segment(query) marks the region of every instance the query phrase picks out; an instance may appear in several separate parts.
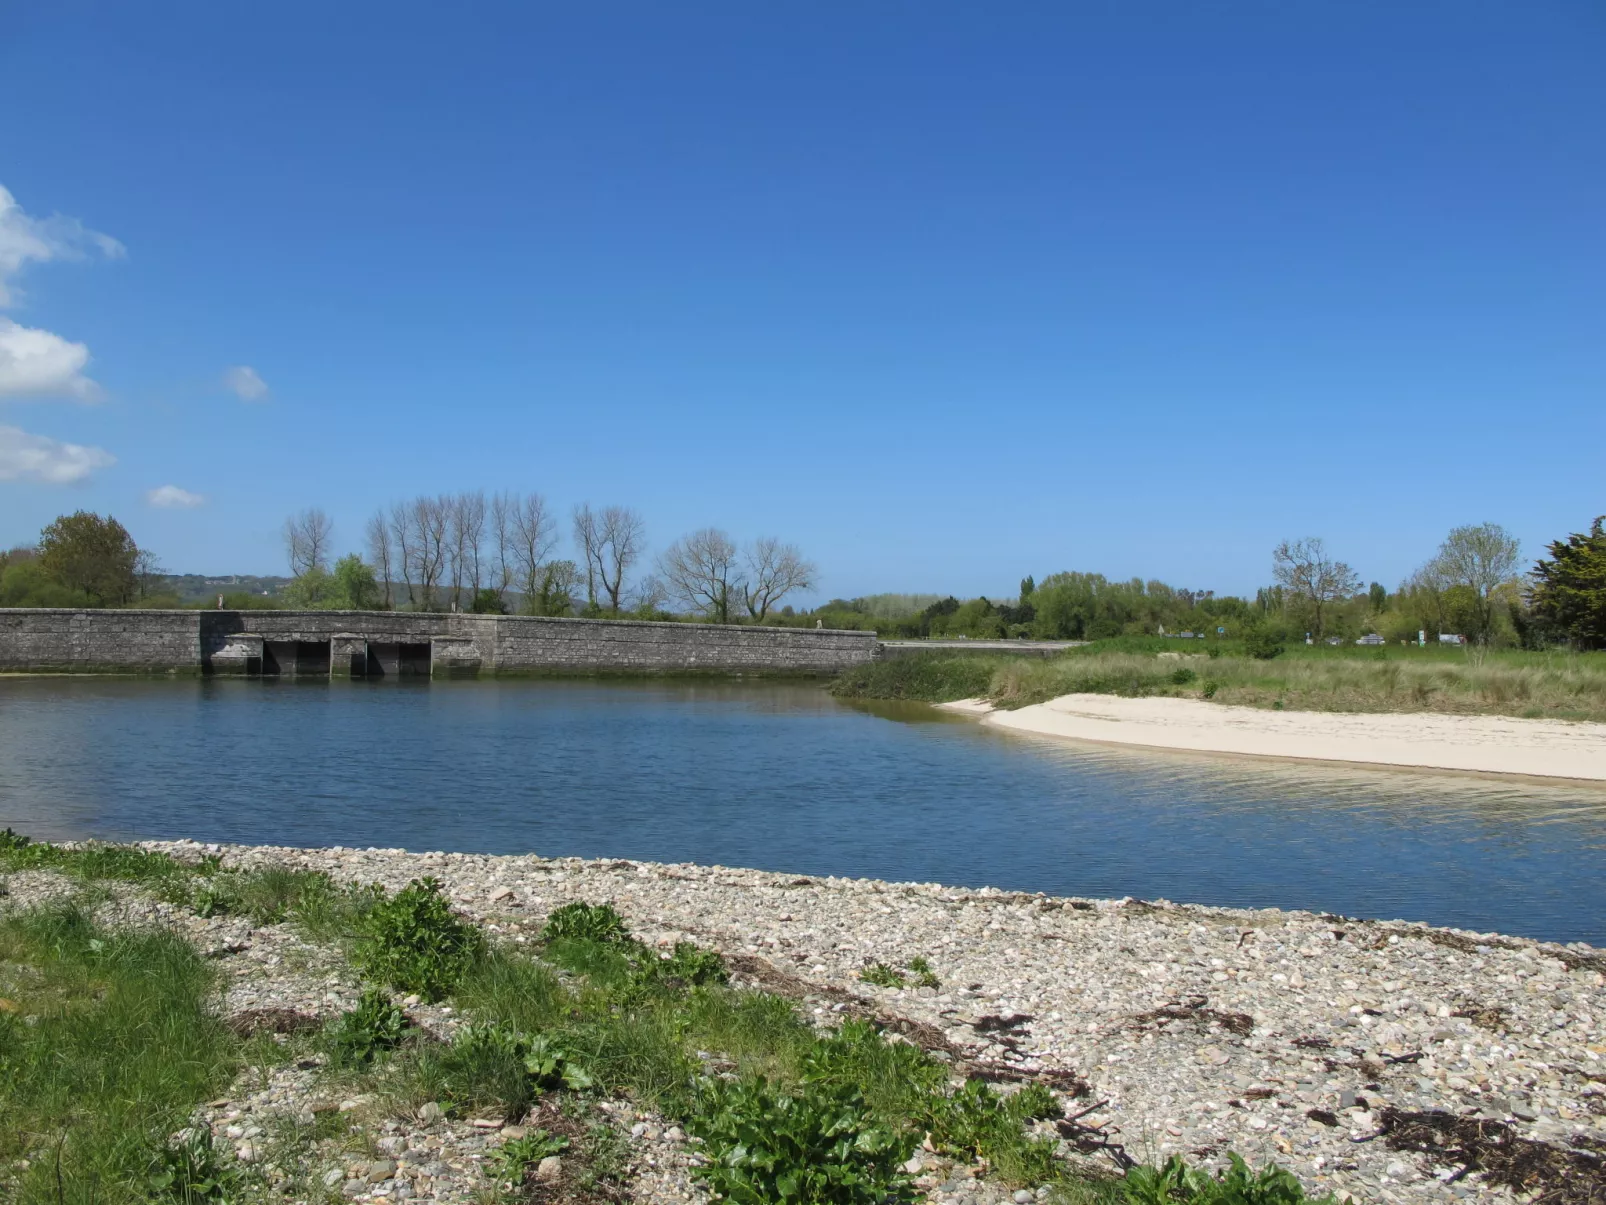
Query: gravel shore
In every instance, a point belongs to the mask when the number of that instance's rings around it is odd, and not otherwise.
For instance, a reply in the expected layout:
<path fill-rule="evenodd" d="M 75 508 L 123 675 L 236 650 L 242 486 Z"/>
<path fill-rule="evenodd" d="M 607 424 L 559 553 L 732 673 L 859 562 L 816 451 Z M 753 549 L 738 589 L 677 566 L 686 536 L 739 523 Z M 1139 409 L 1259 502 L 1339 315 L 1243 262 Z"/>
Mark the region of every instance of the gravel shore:
<path fill-rule="evenodd" d="M 1115 1169 L 1118 1148 L 1146 1162 L 1180 1153 L 1210 1163 L 1235 1150 L 1254 1164 L 1278 1161 L 1314 1190 L 1398 1203 L 1512 1196 L 1445 1151 L 1459 1142 L 1448 1118 L 1438 1139 L 1411 1127 L 1414 1114 L 1438 1109 L 1575 1179 L 1600 1185 L 1606 1128 L 1606 954 L 1591 948 L 1298 912 L 1229 910 L 1138 900 L 1099 901 L 687 865 L 347 849 L 311 850 L 153 842 L 144 846 L 187 858 L 217 852 L 228 866 L 280 864 L 397 888 L 424 874 L 440 878 L 460 911 L 513 942 L 529 940 L 551 908 L 575 900 L 614 903 L 646 942 L 694 941 L 720 950 L 744 978 L 793 996 L 825 1022 L 834 1014 L 876 1015 L 962 1069 L 1004 1081 L 1043 1078 L 1085 1112 L 1070 1137 L 1088 1163 Z M 185 926 L 229 968 L 229 1012 L 280 1009 L 321 1017 L 351 1006 L 357 979 L 278 925 L 254 930 L 238 917 L 206 921 L 163 905 L 140 905 Z M 498 1135 L 470 1124 L 386 1119 L 372 1164 L 330 1169 L 346 1196 L 470 1200 L 483 1151 Z M 706 1200 L 685 1172 L 689 1156 L 677 1132 L 648 1115 L 620 1116 L 632 1131 L 637 1200 Z M 930 1161 L 921 1171 L 930 1200 L 958 1203 L 1001 1199 L 970 1170 Z M 902 963 L 926 957 L 941 986 L 880 988 L 858 978 L 867 962 Z M 294 1066 L 257 1091 L 274 1109 L 311 1117 L 313 1110 L 361 1105 L 299 1098 Z M 220 1101 L 211 1120 L 242 1145 L 251 1135 L 250 1106 Z M 446 1035 L 457 1022 L 448 1009 L 412 1006 L 415 1020 Z M 26 901 L 31 875 L 12 875 L 13 903 Z"/>

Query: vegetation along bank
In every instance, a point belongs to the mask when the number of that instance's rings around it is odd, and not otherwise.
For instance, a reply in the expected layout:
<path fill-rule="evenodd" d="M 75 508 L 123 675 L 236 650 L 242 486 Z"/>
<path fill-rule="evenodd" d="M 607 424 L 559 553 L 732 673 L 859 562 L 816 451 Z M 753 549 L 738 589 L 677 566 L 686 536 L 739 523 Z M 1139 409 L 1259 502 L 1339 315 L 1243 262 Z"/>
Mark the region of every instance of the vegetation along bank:
<path fill-rule="evenodd" d="M 1601 1015 L 1606 1012 L 1606 958 L 1594 949 L 1308 914 L 1087 900 L 628 861 L 202 846 L 55 847 L 7 834 L 0 852 L 7 892 L 0 904 L 0 1196 L 21 1202 L 414 1200 L 1116 1202 L 1298 1202 L 1306 1193 L 1372 1201 L 1597 1200 L 1606 1187 Z"/>

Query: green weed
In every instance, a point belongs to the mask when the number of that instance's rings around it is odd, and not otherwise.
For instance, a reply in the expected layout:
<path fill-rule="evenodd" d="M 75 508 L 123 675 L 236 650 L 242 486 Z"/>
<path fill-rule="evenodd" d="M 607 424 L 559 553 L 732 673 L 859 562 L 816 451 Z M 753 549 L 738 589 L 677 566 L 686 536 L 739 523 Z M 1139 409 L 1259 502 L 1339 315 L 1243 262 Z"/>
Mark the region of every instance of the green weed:
<path fill-rule="evenodd" d="M 368 977 L 401 991 L 414 992 L 434 1001 L 443 997 L 455 987 L 475 960 L 482 956 L 485 942 L 480 930 L 455 915 L 442 895 L 440 882 L 428 877 L 413 881 L 394 896 L 374 904 L 365 917 L 361 938 L 353 954 L 353 963 Z"/>
<path fill-rule="evenodd" d="M 393 1050 L 401 1044 L 408 1027 L 407 1017 L 381 989 L 371 988 L 363 993 L 354 1009 L 344 1012 L 328 1030 L 327 1041 L 331 1062 L 338 1066 L 355 1067 L 366 1065 L 379 1055 Z"/>

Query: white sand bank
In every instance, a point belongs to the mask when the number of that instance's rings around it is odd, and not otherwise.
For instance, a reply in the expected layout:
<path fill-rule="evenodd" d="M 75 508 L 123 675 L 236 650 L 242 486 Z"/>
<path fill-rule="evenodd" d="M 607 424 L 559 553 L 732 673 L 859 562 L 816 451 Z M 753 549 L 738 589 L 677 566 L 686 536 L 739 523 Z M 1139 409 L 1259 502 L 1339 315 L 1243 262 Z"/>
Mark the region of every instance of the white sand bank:
<path fill-rule="evenodd" d="M 1111 744 L 1292 759 L 1343 762 L 1606 782 L 1606 724 L 1479 716 L 1425 714 L 1274 711 L 1173 698 L 1129 698 L 1075 693 L 1014 711 L 1001 711 L 973 699 L 943 706 L 980 716 L 985 723 L 1024 732 Z"/>

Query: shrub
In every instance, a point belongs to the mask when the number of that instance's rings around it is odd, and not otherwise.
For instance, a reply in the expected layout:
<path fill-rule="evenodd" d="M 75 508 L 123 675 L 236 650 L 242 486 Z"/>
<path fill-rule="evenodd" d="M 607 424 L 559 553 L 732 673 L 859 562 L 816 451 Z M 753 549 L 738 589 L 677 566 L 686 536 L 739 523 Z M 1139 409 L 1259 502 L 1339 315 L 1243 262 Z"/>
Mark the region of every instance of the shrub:
<path fill-rule="evenodd" d="M 1263 625 L 1250 628 L 1245 632 L 1243 641 L 1245 650 L 1251 657 L 1262 660 L 1271 660 L 1282 654 L 1284 647 L 1280 634 L 1269 627 Z"/>
<path fill-rule="evenodd" d="M 546 942 L 578 940 L 606 943 L 624 942 L 629 936 L 628 929 L 623 919 L 611 904 L 592 905 L 584 902 L 574 902 L 555 909 L 549 916 L 541 932 L 541 939 Z"/>
<path fill-rule="evenodd" d="M 913 1200 L 912 1183 L 899 1166 L 908 1159 L 919 1137 L 911 1131 L 900 1133 L 873 1117 L 858 1089 L 844 1084 L 806 1083 L 796 1096 L 780 1092 L 760 1076 L 735 1082 L 704 1080 L 688 1127 L 704 1140 L 707 1162 L 694 1171 L 720 1199 L 736 1205 L 770 1205 L 774 1202 L 878 1204 Z"/>
<path fill-rule="evenodd" d="M 1173 671 L 1170 676 L 1170 681 L 1176 685 L 1187 685 L 1196 680 L 1197 674 L 1192 668 L 1182 667 Z"/>
<path fill-rule="evenodd" d="M 456 917 L 441 894 L 441 884 L 433 878 L 417 879 L 395 895 L 376 904 L 368 914 L 361 940 L 352 960 L 366 976 L 402 991 L 414 992 L 436 1001 L 452 990 L 473 961 L 484 953 L 484 940 L 477 929 Z"/>
<path fill-rule="evenodd" d="M 371 988 L 364 992 L 355 1008 L 342 1014 L 329 1031 L 329 1046 L 332 1061 L 339 1065 L 360 1066 L 369 1063 L 379 1054 L 393 1049 L 401 1043 L 408 1024 L 407 1018 L 400 1008 L 396 1007 L 382 990 Z"/>
<path fill-rule="evenodd" d="M 592 1086 L 592 1077 L 564 1044 L 549 1035 L 528 1036 L 502 1024 L 467 1025 L 446 1050 L 433 1054 L 431 1070 L 445 1098 L 467 1106 L 499 1108 L 505 1118 L 516 1119 L 524 1115 L 540 1092 L 562 1088 L 581 1089 Z"/>
<path fill-rule="evenodd" d="M 638 975 L 643 980 L 672 987 L 693 987 L 727 983 L 730 974 L 718 952 L 703 949 L 691 942 L 677 942 L 670 957 L 658 957 L 644 947 L 638 965 Z"/>
<path fill-rule="evenodd" d="M 922 956 L 917 956 L 908 960 L 907 969 L 914 975 L 917 986 L 934 988 L 939 988 L 942 984 L 927 960 Z"/>
<path fill-rule="evenodd" d="M 1213 699 L 1219 688 L 1219 684 L 1213 680 L 1206 680 L 1203 685 L 1201 693 L 1205 699 Z"/>

